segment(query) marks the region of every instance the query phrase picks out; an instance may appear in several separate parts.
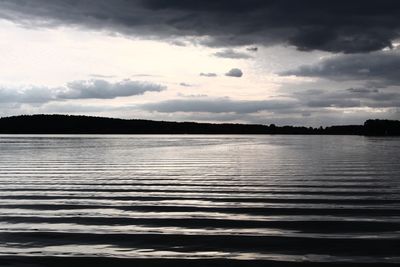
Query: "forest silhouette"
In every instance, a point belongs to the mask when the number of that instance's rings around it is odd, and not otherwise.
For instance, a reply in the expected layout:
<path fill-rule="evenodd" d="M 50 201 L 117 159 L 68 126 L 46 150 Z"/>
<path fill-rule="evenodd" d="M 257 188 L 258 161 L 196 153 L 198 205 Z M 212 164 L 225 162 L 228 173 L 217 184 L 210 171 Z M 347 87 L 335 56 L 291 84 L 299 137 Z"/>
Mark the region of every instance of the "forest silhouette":
<path fill-rule="evenodd" d="M 310 127 L 266 125 L 256 124 L 236 124 L 228 123 L 220 124 L 188 122 L 179 122 L 140 120 L 134 119 L 130 120 L 100 117 L 67 115 L 41 115 L 25 115 L 0 118 L 0 133 L 3 134 L 283 134 L 326 135 L 357 135 L 380 136 L 400 136 L 400 121 L 390 120 L 368 120 L 362 125 L 350 125 L 323 127 L 316 128 Z"/>

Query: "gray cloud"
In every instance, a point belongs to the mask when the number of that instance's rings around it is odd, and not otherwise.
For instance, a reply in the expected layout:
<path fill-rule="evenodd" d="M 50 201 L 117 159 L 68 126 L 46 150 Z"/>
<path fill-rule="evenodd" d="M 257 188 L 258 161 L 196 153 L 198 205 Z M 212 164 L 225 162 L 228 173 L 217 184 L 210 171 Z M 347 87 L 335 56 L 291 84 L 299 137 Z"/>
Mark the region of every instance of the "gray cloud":
<path fill-rule="evenodd" d="M 328 90 L 309 90 L 293 93 L 292 97 L 295 98 L 302 103 L 302 106 L 314 108 L 331 108 L 329 107 L 342 108 L 369 107 L 374 108 L 395 108 L 400 106 L 400 92 L 394 91 L 388 91 L 382 92 L 376 89 L 360 88 L 348 88 L 350 89 L 336 91 Z"/>
<path fill-rule="evenodd" d="M 320 99 L 316 100 L 311 100 L 307 102 L 308 107 L 319 108 L 329 107 L 344 108 L 349 108 L 358 107 L 362 106 L 359 100 L 345 99 Z"/>
<path fill-rule="evenodd" d="M 103 80 L 90 80 L 86 81 L 76 81 L 68 83 L 67 86 L 58 88 L 38 87 L 16 88 L 0 88 L 0 103 L 18 103 L 39 104 L 54 101 L 73 99 L 113 99 L 119 97 L 123 97 L 141 95 L 147 92 L 159 92 L 166 89 L 166 87 L 157 84 L 125 80 L 119 82 L 113 83 Z"/>
<path fill-rule="evenodd" d="M 258 47 L 249 47 L 245 49 L 248 51 L 253 52 L 257 52 L 258 51 Z"/>
<path fill-rule="evenodd" d="M 214 56 L 222 58 L 237 59 L 249 59 L 254 57 L 246 53 L 236 51 L 232 49 L 226 49 L 221 51 L 220 51 L 213 54 Z"/>
<path fill-rule="evenodd" d="M 396 49 L 397 50 L 382 52 L 377 52 L 366 55 L 359 54 L 334 56 L 330 58 L 324 59 L 315 65 L 303 66 L 297 69 L 284 72 L 280 75 L 291 75 L 324 78 L 339 81 L 366 81 L 369 86 L 388 86 L 392 85 L 396 86 L 400 85 L 400 51 Z"/>
<path fill-rule="evenodd" d="M 217 77 L 217 74 L 215 73 L 200 73 L 200 76 L 207 77 Z"/>
<path fill-rule="evenodd" d="M 192 87 L 192 85 L 184 82 L 181 82 L 179 85 L 183 87 Z"/>
<path fill-rule="evenodd" d="M 88 81 L 75 81 L 68 84 L 66 89 L 59 93 L 58 92 L 57 98 L 64 99 L 86 99 L 90 98 L 97 99 L 113 99 L 119 97 L 125 97 L 130 96 L 141 95 L 147 92 L 159 92 L 167 89 L 163 86 L 161 86 L 156 84 L 126 80 L 120 81 L 122 82 L 113 83 L 103 80 L 90 80 Z"/>
<path fill-rule="evenodd" d="M 176 0 L 112 0 L 1 0 L 0 5 L 0 17 L 31 27 L 69 25 L 98 29 L 150 38 L 176 39 L 185 36 L 210 37 L 204 44 L 219 46 L 246 45 L 260 44 L 264 45 L 285 44 L 293 45 L 301 50 L 319 50 L 349 53 L 376 51 L 392 45 L 392 41 L 400 38 L 400 2 L 393 0 L 368 0 L 334 1 L 306 0 L 301 1 L 285 0 L 208 0 L 198 1 Z"/>
<path fill-rule="evenodd" d="M 346 90 L 349 92 L 358 94 L 362 93 L 360 94 L 378 93 L 379 93 L 379 90 L 377 89 L 361 88 L 350 88 Z"/>
<path fill-rule="evenodd" d="M 164 113 L 187 112 L 195 112 L 218 113 L 228 113 L 245 114 L 256 113 L 262 111 L 276 111 L 293 108 L 297 106 L 297 102 L 290 100 L 275 100 L 253 101 L 237 101 L 226 98 L 210 99 L 212 98 L 205 99 L 202 98 L 198 99 L 171 100 L 146 104 L 139 106 L 143 109 L 151 111 L 155 111 Z"/>
<path fill-rule="evenodd" d="M 349 108 L 360 108 L 364 107 L 377 108 L 386 108 L 380 113 L 379 117 L 392 118 L 399 113 L 393 113 L 393 110 L 397 110 L 400 105 L 400 93 L 396 92 L 383 92 L 371 90 L 370 92 L 364 92 L 360 89 L 347 89 L 338 91 L 320 90 L 308 90 L 293 93 L 289 98 L 277 100 L 246 101 L 232 100 L 228 98 L 190 97 L 183 99 L 179 99 L 143 104 L 135 107 L 138 109 L 148 111 L 155 114 L 160 117 L 166 114 L 175 118 L 191 118 L 197 120 L 213 121 L 222 120 L 237 121 L 241 120 L 245 121 L 260 122 L 270 119 L 272 123 L 289 121 L 293 121 L 293 124 L 299 124 L 330 125 L 335 122 L 341 122 L 361 123 L 367 119 L 375 115 L 366 110 L 361 110 L 355 113 L 342 113 Z"/>
<path fill-rule="evenodd" d="M 29 87 L 27 88 L 23 88 L 19 90 L 16 90 L 12 88 L 0 88 L 0 103 L 27 103 L 34 104 L 47 102 L 57 99 L 48 88 L 44 87 Z"/>
<path fill-rule="evenodd" d="M 239 78 L 243 76 L 243 74 L 242 70 L 241 70 L 237 68 L 234 68 L 232 69 L 224 75 L 226 76 Z"/>

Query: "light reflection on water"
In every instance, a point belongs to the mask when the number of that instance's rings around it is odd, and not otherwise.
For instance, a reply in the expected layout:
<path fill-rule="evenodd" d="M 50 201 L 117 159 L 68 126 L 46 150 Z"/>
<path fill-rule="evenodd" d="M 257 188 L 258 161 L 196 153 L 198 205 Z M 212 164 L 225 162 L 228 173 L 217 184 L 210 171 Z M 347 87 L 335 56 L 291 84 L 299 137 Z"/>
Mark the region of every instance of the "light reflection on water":
<path fill-rule="evenodd" d="M 145 258 L 201 259 L 210 258 L 253 260 L 331 262 L 355 262 L 400 263 L 399 254 L 395 248 L 400 246 L 400 140 L 395 138 L 372 138 L 352 136 L 78 136 L 0 136 L 0 256 L 35 256 Z"/>

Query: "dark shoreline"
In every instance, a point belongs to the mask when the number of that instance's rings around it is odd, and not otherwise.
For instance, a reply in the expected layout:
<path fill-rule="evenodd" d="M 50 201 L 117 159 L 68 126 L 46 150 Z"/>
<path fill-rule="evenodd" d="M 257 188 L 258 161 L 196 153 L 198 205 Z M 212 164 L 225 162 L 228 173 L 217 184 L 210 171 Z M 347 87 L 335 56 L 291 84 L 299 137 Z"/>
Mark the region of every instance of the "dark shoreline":
<path fill-rule="evenodd" d="M 0 134 L 200 134 L 213 135 L 217 134 L 232 135 L 242 134 L 261 135 L 346 135 L 373 136 L 400 136 L 400 121 L 382 120 L 368 120 L 362 125 L 350 125 L 313 128 L 314 127 L 288 126 L 284 126 L 253 124 L 221 124 L 186 122 L 176 122 L 141 120 L 129 120 L 99 117 L 60 115 L 23 115 L 19 116 L 0 118 Z"/>

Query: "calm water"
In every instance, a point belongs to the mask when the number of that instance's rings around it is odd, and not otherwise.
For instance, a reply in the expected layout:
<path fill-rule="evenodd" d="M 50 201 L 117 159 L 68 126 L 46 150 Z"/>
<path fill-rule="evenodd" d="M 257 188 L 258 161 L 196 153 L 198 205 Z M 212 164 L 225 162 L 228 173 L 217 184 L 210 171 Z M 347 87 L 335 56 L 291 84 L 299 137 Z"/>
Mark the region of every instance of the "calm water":
<path fill-rule="evenodd" d="M 400 139 L 338 136 L 181 136 L 0 136 L 0 266 L 21 266 L 22 262 L 30 262 L 39 265 L 85 261 L 100 259 L 128 263 L 140 259 L 142 265 L 157 259 L 170 260 L 177 264 L 184 262 L 203 262 L 210 266 L 220 261 L 251 266 L 267 263 L 300 265 L 304 262 L 330 263 L 337 262 L 359 266 L 365 263 L 374 263 L 380 266 L 400 263 Z"/>

